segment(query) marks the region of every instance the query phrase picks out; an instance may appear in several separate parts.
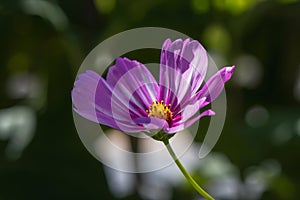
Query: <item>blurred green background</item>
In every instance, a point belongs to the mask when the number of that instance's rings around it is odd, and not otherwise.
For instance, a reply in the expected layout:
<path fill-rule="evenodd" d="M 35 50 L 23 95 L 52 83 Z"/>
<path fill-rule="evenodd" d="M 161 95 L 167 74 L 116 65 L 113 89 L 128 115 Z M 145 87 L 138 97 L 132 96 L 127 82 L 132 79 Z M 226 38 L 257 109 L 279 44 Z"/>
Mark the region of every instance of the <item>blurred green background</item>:
<path fill-rule="evenodd" d="M 102 164 L 90 155 L 79 139 L 73 121 L 70 93 L 78 69 L 86 55 L 100 42 L 113 35 L 131 28 L 150 26 L 170 28 L 186 34 L 202 43 L 219 66 L 235 64 L 236 68 L 233 78 L 226 86 L 228 106 L 226 122 L 222 135 L 214 149 L 225 161 L 217 157 L 211 160 L 222 168 L 235 169 L 234 178 L 228 176 L 229 172 L 225 170 L 217 181 L 227 177 L 227 185 L 233 182 L 231 195 L 223 195 L 221 188 L 219 199 L 300 199 L 300 106 L 300 2 L 296 0 L 185 0 L 161 1 L 147 0 L 86 0 L 82 1 L 54 0 L 1 0 L 0 5 L 0 81 L 0 200 L 29 199 L 144 199 L 199 199 L 183 179 L 180 185 L 170 185 L 167 196 L 158 198 L 143 195 L 136 189 L 123 195 L 118 195 L 108 183 Z M 140 53 L 132 54 L 130 58 L 145 61 L 159 62 L 159 52 L 153 52 L 146 55 Z M 194 174 L 203 186 L 213 176 L 214 172 L 202 173 L 196 170 Z M 204 134 L 200 130 L 195 141 L 201 142 Z"/>

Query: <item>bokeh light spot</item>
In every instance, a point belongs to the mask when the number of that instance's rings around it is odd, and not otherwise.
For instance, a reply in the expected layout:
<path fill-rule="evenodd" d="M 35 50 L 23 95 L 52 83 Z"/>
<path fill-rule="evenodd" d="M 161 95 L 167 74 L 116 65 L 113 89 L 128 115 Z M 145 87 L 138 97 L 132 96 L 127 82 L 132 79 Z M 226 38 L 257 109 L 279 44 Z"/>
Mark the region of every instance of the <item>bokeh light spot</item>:
<path fill-rule="evenodd" d="M 262 66 L 258 59 L 256 57 L 249 55 L 245 55 L 238 57 L 235 62 L 237 67 L 238 65 L 238 70 L 236 70 L 235 75 L 233 79 L 237 84 L 248 89 L 253 89 L 257 87 L 261 82 L 263 75 L 263 71 Z"/>
<path fill-rule="evenodd" d="M 219 25 L 213 25 L 206 28 L 203 35 L 204 39 L 204 40 L 210 50 L 214 50 L 218 51 L 222 53 L 226 53 L 230 47 L 231 45 L 231 39 L 229 34 L 226 29 Z"/>
<path fill-rule="evenodd" d="M 208 12 L 209 8 L 210 8 L 210 4 L 208 0 L 192 0 L 192 6 L 194 10 L 198 13 L 204 13 Z"/>
<path fill-rule="evenodd" d="M 115 6 L 115 0 L 94 0 L 94 3 L 97 9 L 102 13 L 107 14 L 111 12 L 111 10 L 112 12 Z"/>
<path fill-rule="evenodd" d="M 252 107 L 248 109 L 248 110 L 245 117 L 246 122 L 249 126 L 253 128 L 257 128 L 262 126 L 266 123 L 269 118 L 269 114 L 268 110 L 264 107 L 260 105 L 256 105 Z"/>

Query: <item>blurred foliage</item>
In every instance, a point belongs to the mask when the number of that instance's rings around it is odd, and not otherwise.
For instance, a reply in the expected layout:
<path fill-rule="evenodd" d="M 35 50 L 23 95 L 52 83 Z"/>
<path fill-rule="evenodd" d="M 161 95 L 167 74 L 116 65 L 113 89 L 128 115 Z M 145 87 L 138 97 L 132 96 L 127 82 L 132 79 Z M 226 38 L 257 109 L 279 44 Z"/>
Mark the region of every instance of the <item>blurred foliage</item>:
<path fill-rule="evenodd" d="M 300 53 L 300 3 L 296 0 L 191 0 L 187 1 L 147 0 L 94 0 L 76 1 L 59 0 L 2 0 L 0 4 L 0 44 L 1 81 L 0 88 L 0 110 L 9 109 L 19 105 L 31 108 L 36 116 L 36 125 L 33 138 L 18 159 L 10 159 L 6 152 L 6 146 L 14 139 L 8 137 L 4 124 L 0 122 L 0 195 L 0 199 L 115 199 L 109 190 L 101 164 L 86 151 L 77 134 L 73 123 L 70 93 L 77 70 L 85 56 L 99 43 L 108 37 L 125 30 L 138 27 L 151 26 L 170 28 L 184 33 L 200 41 L 214 57 L 219 65 L 234 64 L 241 56 L 247 55 L 256 59 L 261 78 L 260 82 L 254 83 L 256 87 L 245 87 L 234 79 L 227 85 L 227 93 L 228 109 L 225 127 L 214 151 L 223 152 L 239 170 L 243 180 L 249 167 L 258 165 L 265 160 L 270 159 L 276 160 L 281 165 L 281 172 L 272 181 L 260 199 L 299 199 L 300 177 L 300 153 L 299 99 L 295 98 L 300 92 L 295 85 L 299 81 Z M 153 51 L 150 55 L 139 52 L 129 54 L 132 58 L 142 61 L 157 62 L 159 53 Z M 193 196 L 189 189 L 180 189 L 174 191 L 174 200 Z M 253 110 L 256 105 L 263 107 L 266 114 L 262 120 L 260 110 Z M 205 129 L 201 127 L 196 140 L 202 141 Z M 251 121 L 264 120 L 253 128 Z M 123 199 L 138 199 L 138 193 Z M 32 83 L 32 78 L 13 81 L 19 77 L 35 77 Z M 202 123 L 205 128 L 210 120 L 204 119 Z M 250 64 L 248 70 L 252 70 Z"/>

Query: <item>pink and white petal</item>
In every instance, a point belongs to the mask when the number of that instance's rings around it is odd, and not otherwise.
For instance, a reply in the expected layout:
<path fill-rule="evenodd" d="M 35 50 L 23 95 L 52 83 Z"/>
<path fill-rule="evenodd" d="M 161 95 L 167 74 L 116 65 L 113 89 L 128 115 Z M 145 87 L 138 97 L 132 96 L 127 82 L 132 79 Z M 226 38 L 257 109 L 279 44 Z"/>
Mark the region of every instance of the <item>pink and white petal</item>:
<path fill-rule="evenodd" d="M 96 111 L 104 114 L 109 116 L 115 120 L 122 121 L 124 121 L 128 123 L 131 122 L 129 117 L 125 114 L 129 112 L 129 107 L 119 98 L 114 98 L 115 94 L 113 93 L 112 89 L 105 80 L 101 77 L 100 77 L 96 91 L 95 96 L 95 109 Z M 119 116 L 114 113 L 113 113 L 113 109 L 118 110 Z"/>
<path fill-rule="evenodd" d="M 230 66 L 232 67 L 225 67 L 220 70 L 208 80 L 201 90 L 196 94 L 196 98 L 199 99 L 205 97 L 206 97 L 206 101 L 209 103 L 213 101 L 219 96 L 222 91 L 224 87 L 225 82 L 227 82 L 231 77 L 234 71 L 235 66 Z"/>
<path fill-rule="evenodd" d="M 186 60 L 189 65 L 188 69 L 183 75 L 187 80 L 191 80 L 191 88 L 193 92 L 196 92 L 199 88 L 203 81 L 206 75 L 208 64 L 208 59 L 206 50 L 204 48 L 198 41 L 194 40 L 190 42 L 186 42 L 189 40 L 186 40 L 181 53 L 181 59 L 183 64 Z"/>
<path fill-rule="evenodd" d="M 115 65 L 110 69 L 107 76 L 107 80 L 112 89 L 113 97 L 114 98 L 122 99 L 123 102 L 128 105 L 130 101 L 135 104 L 140 108 L 144 110 L 146 105 L 151 104 L 153 100 L 157 99 L 158 93 L 159 88 L 156 80 L 144 65 L 136 61 L 132 61 L 126 58 L 118 58 Z M 134 98 L 138 96 L 140 98 Z"/>
<path fill-rule="evenodd" d="M 100 76 L 96 73 L 92 71 L 88 71 L 85 73 L 81 74 L 78 76 L 78 80 L 74 82 L 74 87 L 71 93 L 72 101 L 74 106 L 74 110 L 79 114 L 84 117 L 94 122 L 98 122 L 96 111 L 94 106 L 95 104 L 95 96 L 97 88 L 98 83 L 100 79 Z"/>
<path fill-rule="evenodd" d="M 164 99 L 168 103 L 174 104 L 174 99 L 177 99 L 178 103 L 181 104 L 186 101 L 192 96 L 193 96 L 200 86 L 205 76 L 207 69 L 207 55 L 205 50 L 202 46 L 198 41 L 191 41 L 187 39 L 183 41 L 179 39 L 173 42 L 167 38 L 163 45 L 161 56 L 160 77 L 160 87 L 161 85 L 160 99 Z"/>
<path fill-rule="evenodd" d="M 112 95 L 111 90 L 102 77 L 98 74 L 92 71 L 88 71 L 79 75 L 78 79 L 75 83 L 71 94 L 74 107 L 74 111 L 83 117 L 94 122 L 109 126 L 113 128 L 121 130 L 130 132 L 134 132 L 141 129 L 129 119 L 124 117 L 117 117 L 112 115 L 111 105 L 112 103 L 110 100 Z M 122 109 L 122 102 L 120 101 L 118 102 L 114 102 L 114 105 Z"/>
<path fill-rule="evenodd" d="M 181 114 L 181 118 L 180 122 L 183 123 L 185 122 L 193 116 L 194 116 L 196 112 L 198 112 L 203 106 L 204 101 L 205 103 L 206 97 L 204 97 L 200 99 L 195 102 L 196 103 L 186 105 L 182 110 Z"/>
<path fill-rule="evenodd" d="M 74 105 L 74 111 L 76 112 L 83 117 L 96 123 L 99 123 L 110 126 L 117 129 L 114 119 L 107 115 L 98 112 L 95 107 L 95 99 L 98 83 L 101 78 L 98 74 L 92 71 L 88 71 L 85 73 L 81 74 L 78 76 L 78 80 L 74 83 L 74 88 L 71 93 L 73 105 Z"/>
<path fill-rule="evenodd" d="M 134 122 L 142 126 L 147 130 L 145 131 L 156 130 L 164 130 L 169 127 L 168 123 L 163 119 L 152 117 L 151 118 L 147 117 L 140 117 L 142 118 L 138 118 L 134 119 Z"/>
<path fill-rule="evenodd" d="M 183 123 L 178 123 L 178 125 L 175 125 L 170 128 L 166 129 L 166 132 L 170 134 L 178 132 L 183 130 L 187 128 L 197 121 L 201 118 L 205 116 L 210 116 L 215 115 L 215 112 L 209 109 L 205 111 L 204 111 L 196 117 L 190 120 Z"/>
<path fill-rule="evenodd" d="M 159 100 L 163 100 L 168 104 L 172 102 L 173 101 L 172 92 L 174 95 L 174 93 L 178 87 L 177 85 L 179 82 L 180 75 L 181 73 L 177 71 L 176 58 L 174 57 L 178 56 L 178 53 L 176 55 L 174 52 L 177 52 L 181 49 L 182 41 L 181 39 L 177 40 L 172 43 L 170 39 L 168 39 L 163 43 L 161 55 L 160 70 L 160 81 L 159 79 L 160 89 Z M 172 49 L 173 53 L 171 50 Z"/>

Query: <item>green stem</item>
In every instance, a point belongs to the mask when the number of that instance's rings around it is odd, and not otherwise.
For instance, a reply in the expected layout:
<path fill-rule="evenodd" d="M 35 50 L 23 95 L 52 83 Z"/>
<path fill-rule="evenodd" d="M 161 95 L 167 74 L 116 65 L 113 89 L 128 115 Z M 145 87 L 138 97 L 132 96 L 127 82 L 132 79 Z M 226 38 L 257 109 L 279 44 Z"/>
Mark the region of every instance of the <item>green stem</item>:
<path fill-rule="evenodd" d="M 200 194 L 208 200 L 214 200 L 214 198 L 210 196 L 207 192 L 200 187 L 187 171 L 181 163 L 177 157 L 170 144 L 168 138 L 164 137 L 162 140 L 164 143 L 170 154 L 180 170 L 188 181 L 194 188 Z"/>

